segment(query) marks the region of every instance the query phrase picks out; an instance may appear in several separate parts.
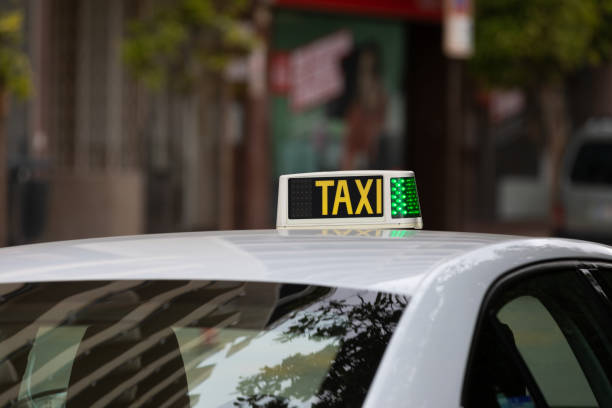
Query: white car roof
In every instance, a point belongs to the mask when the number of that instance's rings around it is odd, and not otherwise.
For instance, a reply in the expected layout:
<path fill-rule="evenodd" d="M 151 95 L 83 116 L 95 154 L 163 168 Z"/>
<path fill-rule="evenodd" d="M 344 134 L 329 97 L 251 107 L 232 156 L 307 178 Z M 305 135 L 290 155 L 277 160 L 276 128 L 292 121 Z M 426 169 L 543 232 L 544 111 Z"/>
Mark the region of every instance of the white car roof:
<path fill-rule="evenodd" d="M 612 248 L 587 242 L 546 238 L 539 239 L 500 235 L 407 230 L 391 232 L 380 230 L 302 230 L 290 231 L 262 230 L 255 231 L 211 232 L 150 235 L 69 241 L 6 248 L 0 250 L 0 283 L 51 281 L 145 279 L 161 280 L 176 279 L 214 279 L 298 283 L 378 290 L 411 295 L 427 275 L 442 273 L 466 263 L 478 264 L 495 258 L 497 267 L 492 273 L 502 273 L 524 264 L 560 258 L 587 258 L 612 260 Z"/>
<path fill-rule="evenodd" d="M 459 406 L 465 369 L 480 308 L 488 290 L 500 275 L 519 267 L 545 261 L 572 259 L 612 261 L 612 248 L 592 243 L 550 238 L 530 238 L 494 235 L 406 230 L 399 231 L 316 230 L 219 232 L 155 235 L 72 241 L 0 249 L 0 283 L 73 280 L 160 279 L 212 279 L 286 282 L 379 290 L 410 295 L 409 306 L 403 314 L 383 357 L 363 407 L 398 406 L 441 407 Z M 444 387 L 440 386 L 440 373 L 444 375 Z"/>

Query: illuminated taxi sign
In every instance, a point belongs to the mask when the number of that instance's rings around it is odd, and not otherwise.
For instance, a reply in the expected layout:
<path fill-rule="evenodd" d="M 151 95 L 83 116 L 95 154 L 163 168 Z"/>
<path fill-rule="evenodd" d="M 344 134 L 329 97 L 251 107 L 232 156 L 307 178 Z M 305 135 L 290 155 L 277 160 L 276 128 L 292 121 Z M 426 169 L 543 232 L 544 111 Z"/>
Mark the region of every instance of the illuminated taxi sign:
<path fill-rule="evenodd" d="M 279 190 L 277 216 L 277 228 L 306 228 L 331 227 L 349 228 L 356 227 L 387 228 L 422 228 L 422 221 L 414 173 L 410 171 L 347 171 L 339 172 L 306 173 L 281 176 L 279 180 Z"/>
<path fill-rule="evenodd" d="M 392 218 L 408 218 L 419 217 L 421 216 L 415 178 L 413 177 L 390 178 L 391 198 L 391 214 Z"/>
<path fill-rule="evenodd" d="M 383 194 L 382 189 L 383 176 L 373 176 L 369 177 L 335 177 L 289 178 L 288 183 L 288 218 L 293 219 L 332 218 L 365 217 L 379 217 L 383 216 L 382 198 Z"/>

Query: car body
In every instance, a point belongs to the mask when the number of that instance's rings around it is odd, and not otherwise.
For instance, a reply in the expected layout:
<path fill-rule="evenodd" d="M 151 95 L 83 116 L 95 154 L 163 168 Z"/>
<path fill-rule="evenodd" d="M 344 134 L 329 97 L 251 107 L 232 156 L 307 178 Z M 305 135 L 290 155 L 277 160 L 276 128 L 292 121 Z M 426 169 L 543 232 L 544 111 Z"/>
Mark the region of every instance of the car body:
<path fill-rule="evenodd" d="M 577 292 L 573 279 L 579 280 L 589 295 L 583 303 L 593 302 L 595 308 L 610 312 L 606 283 L 595 281 L 612 276 L 612 248 L 594 243 L 552 238 L 531 238 L 497 235 L 405 230 L 337 229 L 243 231 L 172 234 L 81 240 L 0 249 L 1 330 L 12 321 L 6 305 L 17 301 L 24 284 L 55 282 L 59 285 L 103 281 L 121 285 L 128 281 L 170 282 L 180 280 L 198 283 L 219 280 L 265 284 L 275 282 L 291 285 L 320 285 L 345 290 L 367 291 L 403 296 L 407 303 L 379 362 L 372 382 L 367 384 L 363 407 L 439 407 L 484 406 L 468 395 L 481 377 L 476 376 L 482 327 L 487 324 L 488 311 L 509 285 L 553 276 L 555 284 L 543 283 L 543 291 L 560 289 Z M 496 396 L 498 407 L 538 406 L 543 394 L 551 407 L 550 393 L 560 392 L 556 399 L 575 398 L 566 405 L 591 406 L 593 395 L 575 391 L 571 385 L 554 384 L 550 392 L 545 385 L 541 394 L 533 390 L 534 377 L 539 387 L 541 372 L 551 372 L 549 366 L 527 377 L 527 396 Z M 602 358 L 591 361 L 602 366 L 597 370 L 585 369 L 590 384 L 611 381 L 602 372 L 611 368 Z M 316 399 L 290 400 L 296 405 L 265 405 L 266 400 L 248 401 L 253 406 L 352 406 L 346 403 L 316 405 Z M 600 406 L 608 391 L 591 386 Z M 12 385 L 22 396 L 26 374 Z M 3 370 L 0 363 L 0 390 L 9 390 Z M 0 406 L 10 406 L 16 401 L 0 393 Z M 144 368 L 138 364 L 126 381 L 132 381 Z M 233 405 L 209 405 L 192 397 L 191 406 L 229 406 Z M 563 372 L 567 368 L 561 359 L 551 371 Z M 278 292 L 274 295 L 260 302 L 279 302 Z M 601 335 L 606 347 L 612 348 L 606 333 Z M 569 307 L 578 307 L 581 302 L 561 302 Z M 63 324 L 70 324 L 70 313 L 60 319 Z M 514 331 L 518 347 L 522 347 L 520 333 Z M 30 347 L 39 333 L 26 342 Z M 600 372 L 600 377 L 594 380 L 592 372 Z M 152 406 L 165 406 L 153 399 Z M 612 327 L 610 319 L 601 323 Z M 33 364 L 30 351 L 28 367 Z M 579 358 L 582 367 L 590 367 Z"/>
<path fill-rule="evenodd" d="M 612 241 L 612 118 L 590 119 L 576 134 L 569 144 L 565 154 L 564 165 L 560 179 L 560 207 L 556 209 L 557 217 L 557 231 L 560 236 L 592 240 L 607 243 Z"/>

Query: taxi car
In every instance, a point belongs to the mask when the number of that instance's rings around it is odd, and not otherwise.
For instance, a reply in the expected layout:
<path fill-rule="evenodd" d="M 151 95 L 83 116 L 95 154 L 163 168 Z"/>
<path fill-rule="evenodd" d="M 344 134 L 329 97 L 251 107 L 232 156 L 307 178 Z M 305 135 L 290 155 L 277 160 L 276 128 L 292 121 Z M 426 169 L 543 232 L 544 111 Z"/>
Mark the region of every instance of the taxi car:
<path fill-rule="evenodd" d="M 396 407 L 612 407 L 612 247 L 566 239 L 424 231 L 413 172 L 382 171 L 298 174 L 280 177 L 277 230 L 169 234 L 69 241 L 0 249 L 0 406 L 24 407 Z"/>

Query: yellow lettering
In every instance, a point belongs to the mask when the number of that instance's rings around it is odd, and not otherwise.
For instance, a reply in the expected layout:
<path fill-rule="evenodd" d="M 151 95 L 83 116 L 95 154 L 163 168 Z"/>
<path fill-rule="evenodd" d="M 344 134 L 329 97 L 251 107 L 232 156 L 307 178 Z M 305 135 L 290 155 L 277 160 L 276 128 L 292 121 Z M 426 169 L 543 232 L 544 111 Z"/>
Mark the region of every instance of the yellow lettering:
<path fill-rule="evenodd" d="M 380 178 L 376 180 L 377 195 L 377 199 L 376 212 L 378 214 L 382 214 L 381 202 L 382 196 L 382 181 Z"/>
<path fill-rule="evenodd" d="M 328 187 L 335 185 L 333 180 L 318 180 L 316 181 L 315 182 L 315 186 L 318 187 L 322 187 L 322 215 L 328 215 Z"/>
<path fill-rule="evenodd" d="M 373 212 L 372 208 L 368 200 L 367 196 L 372 184 L 372 179 L 368 179 L 368 180 L 364 189 L 360 179 L 355 179 L 356 184 L 360 194 L 360 200 L 356 209 L 355 214 L 361 214 L 361 209 L 365 206 L 366 210 L 368 214 L 372 214 Z"/>
<path fill-rule="evenodd" d="M 348 190 L 347 181 L 345 180 L 339 180 L 336 192 L 333 209 L 332 211 L 332 215 L 338 215 L 338 208 L 340 203 L 344 203 L 346 206 L 347 212 L 349 215 L 353 215 L 352 207 Z"/>

